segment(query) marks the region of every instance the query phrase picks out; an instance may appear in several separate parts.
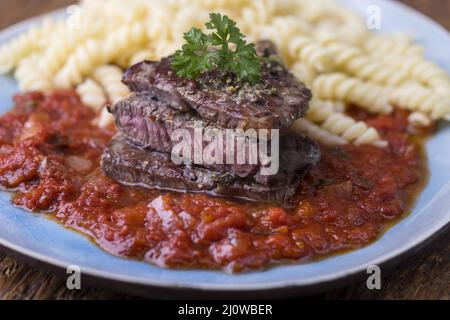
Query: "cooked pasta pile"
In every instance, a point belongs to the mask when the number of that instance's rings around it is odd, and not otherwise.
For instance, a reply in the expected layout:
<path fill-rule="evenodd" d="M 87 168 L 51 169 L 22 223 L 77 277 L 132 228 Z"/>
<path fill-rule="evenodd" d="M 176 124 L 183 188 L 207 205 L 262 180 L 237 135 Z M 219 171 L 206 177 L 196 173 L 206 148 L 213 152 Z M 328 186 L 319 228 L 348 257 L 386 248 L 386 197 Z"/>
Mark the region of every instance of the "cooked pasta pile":
<path fill-rule="evenodd" d="M 120 82 L 121 70 L 145 59 L 158 60 L 180 48 L 183 43 L 182 34 L 194 26 L 202 28 L 210 12 L 221 12 L 238 21 L 238 25 L 251 41 L 270 39 L 278 46 L 283 60 L 291 68 L 292 72 L 310 87 L 314 94 L 310 112 L 306 119 L 299 120 L 293 127 L 325 143 L 334 144 L 352 143 L 385 146 L 377 130 L 344 114 L 347 105 L 356 105 L 372 113 L 390 114 L 395 106 L 412 111 L 410 122 L 416 126 L 430 125 L 434 120 L 450 118 L 450 77 L 444 70 L 425 58 L 423 48 L 417 45 L 411 37 L 399 34 L 389 36 L 370 33 L 361 17 L 333 0 L 179 0 L 83 0 L 74 15 L 65 20 L 46 21 L 13 40 L 0 49 L 0 73 L 13 72 L 21 89 L 45 91 L 76 88 L 85 104 L 100 111 L 107 102 L 113 102 L 127 95 L 128 91 Z M 98 125 L 108 125 L 112 120 L 103 109 Z"/>

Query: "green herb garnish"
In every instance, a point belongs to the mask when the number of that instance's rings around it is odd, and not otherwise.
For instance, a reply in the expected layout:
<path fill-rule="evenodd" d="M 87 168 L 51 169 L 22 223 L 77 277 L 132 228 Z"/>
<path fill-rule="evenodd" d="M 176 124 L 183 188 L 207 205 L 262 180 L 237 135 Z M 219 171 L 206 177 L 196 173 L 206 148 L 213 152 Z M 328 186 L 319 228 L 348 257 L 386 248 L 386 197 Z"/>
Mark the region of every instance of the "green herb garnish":
<path fill-rule="evenodd" d="M 173 59 L 172 68 L 176 71 L 178 76 L 193 80 L 197 79 L 201 74 L 215 69 L 223 73 L 233 73 L 238 79 L 251 82 L 253 84 L 259 83 L 261 76 L 261 60 L 257 54 L 254 43 L 247 43 L 244 36 L 236 25 L 236 22 L 227 17 L 217 13 L 210 13 L 210 20 L 206 25 L 207 29 L 213 32 L 208 35 L 204 33 L 198 28 L 193 28 L 183 36 L 187 43 L 183 45 L 182 50 L 178 50 L 175 54 Z"/>

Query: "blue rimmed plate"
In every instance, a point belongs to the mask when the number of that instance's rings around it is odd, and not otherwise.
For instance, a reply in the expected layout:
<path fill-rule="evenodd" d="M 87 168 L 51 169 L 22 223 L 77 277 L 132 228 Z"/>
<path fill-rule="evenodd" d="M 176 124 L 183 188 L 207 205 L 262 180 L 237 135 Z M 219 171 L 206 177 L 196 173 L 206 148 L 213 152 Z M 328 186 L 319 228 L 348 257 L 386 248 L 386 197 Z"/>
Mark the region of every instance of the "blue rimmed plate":
<path fill-rule="evenodd" d="M 365 248 L 342 255 L 311 263 L 276 267 L 266 271 L 237 275 L 230 275 L 214 271 L 178 271 L 161 269 L 142 262 L 126 260 L 109 255 L 81 235 L 70 231 L 43 216 L 26 212 L 11 205 L 9 193 L 0 193 L 0 245 L 12 252 L 25 256 L 31 261 L 43 263 L 64 270 L 70 265 L 78 265 L 88 281 L 96 281 L 106 284 L 113 284 L 123 291 L 158 297 L 168 296 L 175 297 L 214 297 L 214 293 L 234 297 L 242 296 L 253 297 L 279 297 L 285 294 L 298 294 L 311 293 L 326 289 L 363 272 L 370 265 L 379 265 L 397 259 L 422 244 L 443 229 L 450 221 L 450 135 L 450 127 L 443 124 L 440 130 L 427 144 L 431 176 L 428 186 L 420 196 L 412 214 L 390 229 L 380 240 Z M 428 57 L 450 71 L 450 61 L 447 51 L 450 46 L 450 36 L 442 27 L 420 14 L 396 2 L 383 0 L 345 0 L 344 2 L 364 14 L 369 6 L 377 5 L 381 8 L 383 32 L 405 31 L 416 35 L 420 43 L 426 47 Z M 11 97 L 18 89 L 12 77 L 0 77 L 0 113 L 6 112 L 12 106 Z M 37 20 L 31 20 L 3 31 L 0 35 L 0 44 L 30 27 Z"/>

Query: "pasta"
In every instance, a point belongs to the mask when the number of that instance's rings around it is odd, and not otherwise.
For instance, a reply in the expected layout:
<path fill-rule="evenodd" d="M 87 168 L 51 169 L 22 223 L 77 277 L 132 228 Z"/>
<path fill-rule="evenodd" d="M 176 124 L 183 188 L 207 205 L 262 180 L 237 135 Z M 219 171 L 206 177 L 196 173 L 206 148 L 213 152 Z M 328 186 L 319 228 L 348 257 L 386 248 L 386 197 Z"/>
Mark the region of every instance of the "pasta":
<path fill-rule="evenodd" d="M 107 107 L 104 107 L 101 112 L 99 117 L 96 120 L 97 124 L 96 125 L 101 128 L 106 128 L 113 124 L 114 124 L 114 118 L 112 114 L 108 111 Z"/>
<path fill-rule="evenodd" d="M 289 52 L 290 57 L 297 61 L 303 61 L 319 72 L 324 72 L 333 70 L 333 62 L 331 54 L 316 41 L 308 37 L 304 36 L 295 36 L 290 42 L 288 46 Z"/>
<path fill-rule="evenodd" d="M 275 5 L 276 7 L 275 1 L 271 0 L 262 0 L 260 1 L 250 1 L 248 6 L 243 7 L 240 13 L 240 17 L 239 24 L 243 31 L 247 34 L 252 35 L 252 30 L 256 30 L 262 26 L 269 25 L 274 17 Z"/>
<path fill-rule="evenodd" d="M 115 66 L 110 65 L 108 66 L 104 66 L 97 68 L 93 74 L 93 78 L 103 87 L 107 94 L 110 102 L 114 103 L 128 95 L 129 91 L 127 87 L 121 82 L 123 73 L 121 69 Z"/>
<path fill-rule="evenodd" d="M 317 72 L 312 68 L 305 64 L 301 62 L 297 62 L 296 64 L 292 66 L 291 71 L 296 77 L 306 84 L 306 85 L 311 86 L 313 81 L 317 76 Z"/>
<path fill-rule="evenodd" d="M 148 48 L 149 49 L 144 49 L 134 53 L 130 58 L 127 64 L 129 65 L 127 66 L 131 66 L 140 62 L 147 60 L 149 61 L 156 60 L 156 58 L 154 52 L 152 52 L 152 49 Z"/>
<path fill-rule="evenodd" d="M 420 57 L 401 57 L 391 54 L 383 57 L 382 60 L 386 68 L 395 68 L 399 70 L 402 70 L 407 73 L 409 80 L 414 80 L 423 84 L 438 92 L 439 92 L 450 97 L 450 77 L 446 72 L 435 64 Z"/>
<path fill-rule="evenodd" d="M 112 33 L 102 42 L 90 39 L 83 45 L 78 48 L 68 59 L 63 68 L 59 71 L 54 80 L 55 86 L 66 89 L 82 82 L 85 77 L 91 75 L 95 68 L 103 64 L 110 62 L 114 62 L 119 58 L 121 53 L 126 52 L 130 47 L 142 45 L 147 39 L 144 26 L 140 23 L 136 23 L 130 26 L 126 26 Z"/>
<path fill-rule="evenodd" d="M 394 54 L 398 56 L 404 56 L 423 57 L 424 53 L 424 49 L 421 47 L 413 43 L 413 38 L 407 35 L 403 34 L 396 34 L 392 36 L 379 35 L 375 35 L 369 38 L 364 45 L 364 49 L 365 49 L 367 53 L 375 57 L 382 57 L 386 55 L 390 55 Z"/>
<path fill-rule="evenodd" d="M 369 144 L 373 144 L 378 146 L 383 147 L 387 146 L 387 142 L 381 141 L 381 138 L 378 132 L 375 128 L 371 128 L 367 126 L 367 124 L 362 121 L 357 122 L 352 118 L 343 114 L 339 113 L 335 113 L 326 120 L 322 126 L 322 128 L 330 132 L 340 136 L 348 141 L 354 142 L 355 145 Z"/>
<path fill-rule="evenodd" d="M 361 79 L 349 77 L 341 73 L 334 73 L 332 74 L 320 75 L 315 79 L 312 87 L 315 94 L 319 99 L 334 100 L 340 100 L 350 104 L 354 104 L 374 113 L 384 113 L 386 114 L 392 112 L 392 107 L 389 102 L 389 98 L 386 91 L 382 87 L 359 80 Z"/>
<path fill-rule="evenodd" d="M 293 129 L 297 131 L 301 132 L 318 141 L 325 144 L 330 145 L 345 145 L 349 143 L 346 140 L 325 130 L 306 119 L 298 119 L 293 125 Z"/>
<path fill-rule="evenodd" d="M 362 50 L 357 47 L 352 46 L 348 44 L 334 42 L 327 45 L 327 49 L 333 54 L 335 64 L 339 68 L 345 71 L 349 74 L 353 75 L 361 79 L 371 81 L 382 85 L 397 86 L 407 81 L 408 79 L 408 74 L 404 71 L 384 67 L 383 64 L 374 59 L 371 58 L 365 54 Z"/>
<path fill-rule="evenodd" d="M 92 108 L 97 111 L 101 110 L 102 107 L 106 105 L 107 101 L 105 94 L 101 86 L 96 82 L 92 79 L 87 79 L 81 84 L 77 86 L 76 90 L 83 104 L 88 106 Z"/>
<path fill-rule="evenodd" d="M 431 118 L 424 114 L 420 112 L 414 112 L 409 115 L 408 120 L 410 124 L 413 128 L 426 128 L 431 126 L 432 125 L 432 121 Z"/>
<path fill-rule="evenodd" d="M 348 10 L 339 5 L 336 1 L 331 0 L 317 0 L 313 1 L 305 0 L 301 0 L 301 5 L 300 16 L 312 25 L 313 33 L 318 34 L 333 34 L 333 37 L 337 40 L 356 45 L 359 45 L 367 37 L 368 33 L 364 20 L 359 16 L 350 10 Z"/>
<path fill-rule="evenodd" d="M 361 121 L 357 122 L 352 118 L 338 111 L 343 108 L 340 104 L 332 101 L 327 101 L 313 100 L 310 105 L 310 109 L 308 113 L 307 118 L 314 123 L 321 124 L 321 127 L 329 132 L 341 137 L 347 141 L 352 142 L 356 145 L 367 144 L 374 144 L 378 146 L 384 146 L 387 144 L 383 142 L 377 130 L 373 128 L 369 128 L 366 123 Z"/>
<path fill-rule="evenodd" d="M 92 72 L 96 65 L 102 64 L 102 57 L 100 53 L 101 51 L 101 46 L 94 40 L 88 40 L 84 45 L 80 47 L 70 56 L 62 69 L 57 74 L 54 79 L 55 86 L 59 88 L 68 89 L 77 84 L 81 83 L 86 75 L 87 77 Z"/>
<path fill-rule="evenodd" d="M 49 91 L 52 87 L 52 83 L 45 78 L 34 72 L 35 67 L 39 64 L 39 55 L 33 54 L 20 62 L 15 72 L 15 77 L 17 80 L 19 87 L 22 91 Z"/>
<path fill-rule="evenodd" d="M 450 100 L 448 97 L 444 97 L 438 94 L 418 83 L 410 83 L 394 90 L 391 95 L 391 102 L 397 106 L 412 111 L 417 111 L 429 116 L 434 120 L 444 118 L 450 114 Z"/>
<path fill-rule="evenodd" d="M 280 48 L 281 54 L 287 64 L 292 64 L 294 62 L 300 61 L 311 68 L 319 72 L 332 71 L 332 58 L 330 54 L 319 42 L 304 34 L 305 28 L 294 19 L 278 18 L 272 22 L 270 26 L 260 28 L 260 32 L 257 38 L 266 38 L 271 40 Z"/>
<path fill-rule="evenodd" d="M 21 60 L 28 57 L 31 54 L 39 51 L 46 46 L 49 40 L 49 36 L 55 28 L 56 29 L 60 25 L 50 20 L 45 20 L 40 26 L 31 28 L 31 29 L 20 36 L 12 40 L 0 48 L 0 74 L 5 74 L 17 67 Z"/>
<path fill-rule="evenodd" d="M 307 116 L 308 119 L 315 123 L 322 123 L 326 121 L 329 117 L 336 113 L 340 113 L 345 110 L 345 106 L 343 103 L 335 101 L 329 101 L 313 99 L 310 104 L 310 107 Z"/>

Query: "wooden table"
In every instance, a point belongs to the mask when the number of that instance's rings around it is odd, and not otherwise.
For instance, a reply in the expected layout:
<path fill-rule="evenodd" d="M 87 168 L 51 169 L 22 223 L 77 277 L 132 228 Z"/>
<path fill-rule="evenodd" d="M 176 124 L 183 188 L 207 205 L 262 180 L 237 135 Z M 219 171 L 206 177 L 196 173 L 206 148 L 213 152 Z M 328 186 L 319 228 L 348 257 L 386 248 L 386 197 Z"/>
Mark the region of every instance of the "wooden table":
<path fill-rule="evenodd" d="M 424 250 L 405 261 L 392 272 L 387 275 L 383 275 L 383 289 L 379 291 L 367 291 L 365 282 L 357 283 L 352 286 L 324 294 L 316 298 L 339 299 L 450 299 L 450 234 L 448 230 Z M 67 291 L 65 284 L 65 280 L 32 268 L 4 254 L 0 254 L 0 299 L 128 299 L 132 298 L 121 294 L 105 290 L 92 288 L 79 291 Z M 24 19 L 73 3 L 75 1 L 67 0 L 2 0 L 2 12 L 0 16 L 0 29 Z M 401 0 L 404 2 L 424 12 L 450 29 L 450 0 Z"/>

